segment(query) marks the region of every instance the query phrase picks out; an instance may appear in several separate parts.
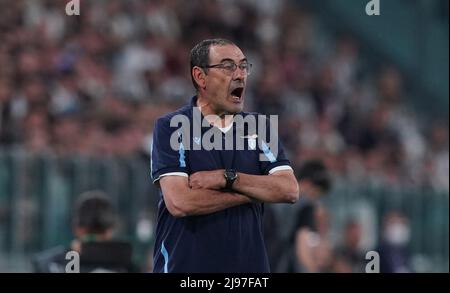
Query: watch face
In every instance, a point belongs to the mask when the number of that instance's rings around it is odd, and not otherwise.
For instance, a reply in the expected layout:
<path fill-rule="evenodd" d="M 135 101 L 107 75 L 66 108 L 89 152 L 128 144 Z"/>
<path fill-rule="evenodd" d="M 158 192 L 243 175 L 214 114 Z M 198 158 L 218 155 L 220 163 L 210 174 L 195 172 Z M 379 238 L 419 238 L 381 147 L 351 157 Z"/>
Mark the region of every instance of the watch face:
<path fill-rule="evenodd" d="M 226 178 L 231 180 L 235 179 L 235 178 L 237 175 L 235 171 L 231 170 L 227 170 L 225 174 Z"/>

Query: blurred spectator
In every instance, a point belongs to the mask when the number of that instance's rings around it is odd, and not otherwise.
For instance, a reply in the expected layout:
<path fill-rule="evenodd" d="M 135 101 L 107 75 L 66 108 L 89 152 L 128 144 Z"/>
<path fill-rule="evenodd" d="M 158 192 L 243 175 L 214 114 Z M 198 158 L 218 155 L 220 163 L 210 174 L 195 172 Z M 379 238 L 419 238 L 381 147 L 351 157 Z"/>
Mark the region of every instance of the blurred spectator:
<path fill-rule="evenodd" d="M 13 140 L 14 133 L 12 127 L 12 118 L 11 99 L 12 91 L 11 86 L 9 81 L 0 78 L 0 144 L 10 144 Z"/>
<path fill-rule="evenodd" d="M 393 211 L 386 214 L 383 219 L 382 239 L 377 250 L 380 256 L 380 273 L 406 273 L 411 272 L 410 261 L 410 256 L 408 250 L 408 246 L 410 239 L 410 228 L 408 219 L 401 213 L 397 211 Z"/>
<path fill-rule="evenodd" d="M 49 153 L 53 150 L 50 149 L 51 142 L 50 139 L 51 139 L 49 130 L 50 124 L 45 109 L 41 108 L 29 112 L 25 118 L 23 122 L 23 126 L 24 142 L 25 150 L 32 154 L 42 154 Z"/>
<path fill-rule="evenodd" d="M 276 212 L 271 205 L 265 205 L 264 212 L 263 224 L 264 232 L 264 239 L 267 252 L 269 260 L 270 269 L 273 273 L 276 271 L 281 257 L 283 256 L 284 244 L 282 240 L 279 227 L 280 227 Z"/>
<path fill-rule="evenodd" d="M 334 268 L 337 272 L 352 273 L 361 273 L 365 272 L 365 267 L 366 263 L 365 258 L 365 254 L 361 251 L 362 227 L 360 223 L 356 220 L 351 219 L 347 222 L 344 229 L 343 234 L 344 239 L 342 244 L 337 248 L 335 252 L 336 258 L 334 265 L 333 263 Z"/>
<path fill-rule="evenodd" d="M 449 138 L 448 119 L 447 122 L 436 122 L 433 126 L 430 135 L 430 148 L 427 150 L 425 168 L 426 168 L 424 177 L 428 178 L 432 187 L 436 190 L 439 191 L 449 192 Z"/>
<path fill-rule="evenodd" d="M 128 242 L 113 241 L 114 228 L 116 220 L 116 213 L 108 197 L 100 191 L 90 191 L 81 195 L 75 206 L 75 213 L 73 217 L 73 231 L 76 237 L 68 248 L 60 246 L 40 253 L 34 257 L 32 261 L 34 272 L 45 273 L 63 273 L 68 262 L 65 258 L 67 252 L 74 251 L 80 253 L 80 272 L 136 272 L 137 270 L 132 261 L 132 247 Z"/>
<path fill-rule="evenodd" d="M 330 237 L 330 219 L 329 210 L 322 205 L 319 205 L 316 210 L 315 215 L 316 225 L 317 229 L 317 233 L 319 237 L 319 242 L 317 246 L 316 255 L 317 265 L 319 273 L 320 272 L 328 273 L 332 271 L 331 268 L 332 262 L 334 257 L 333 252 L 333 246 Z"/>
<path fill-rule="evenodd" d="M 326 168 L 322 162 L 317 160 L 306 161 L 295 173 L 299 181 L 299 185 L 301 194 L 295 218 L 295 224 L 293 232 L 291 236 L 293 254 L 289 266 L 289 271 L 294 272 L 308 272 L 312 273 L 322 271 L 327 262 L 328 244 L 325 243 L 326 239 L 326 221 L 324 208 L 319 208 L 319 202 L 320 197 L 327 193 L 331 186 L 331 178 Z"/>

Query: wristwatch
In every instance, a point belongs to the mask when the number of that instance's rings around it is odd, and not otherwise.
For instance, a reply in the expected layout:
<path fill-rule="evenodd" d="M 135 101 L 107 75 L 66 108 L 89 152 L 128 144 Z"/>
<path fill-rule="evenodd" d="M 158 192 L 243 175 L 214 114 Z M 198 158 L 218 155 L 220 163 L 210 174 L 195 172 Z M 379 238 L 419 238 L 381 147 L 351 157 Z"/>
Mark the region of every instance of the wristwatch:
<path fill-rule="evenodd" d="M 226 180 L 226 184 L 225 188 L 229 190 L 231 189 L 234 182 L 237 179 L 238 175 L 236 171 L 237 170 L 231 169 L 226 169 L 224 172 L 224 176 Z"/>

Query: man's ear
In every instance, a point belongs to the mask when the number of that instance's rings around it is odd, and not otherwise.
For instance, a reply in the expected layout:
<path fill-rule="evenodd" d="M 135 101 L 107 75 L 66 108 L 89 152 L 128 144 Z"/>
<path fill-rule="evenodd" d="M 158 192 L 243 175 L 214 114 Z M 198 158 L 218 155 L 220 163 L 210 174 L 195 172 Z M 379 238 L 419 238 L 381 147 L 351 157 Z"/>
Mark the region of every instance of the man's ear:
<path fill-rule="evenodd" d="M 199 88 L 205 88 L 206 86 L 206 75 L 204 71 L 204 70 L 197 66 L 196 66 L 192 68 L 192 72 L 191 73 L 193 77 Z"/>

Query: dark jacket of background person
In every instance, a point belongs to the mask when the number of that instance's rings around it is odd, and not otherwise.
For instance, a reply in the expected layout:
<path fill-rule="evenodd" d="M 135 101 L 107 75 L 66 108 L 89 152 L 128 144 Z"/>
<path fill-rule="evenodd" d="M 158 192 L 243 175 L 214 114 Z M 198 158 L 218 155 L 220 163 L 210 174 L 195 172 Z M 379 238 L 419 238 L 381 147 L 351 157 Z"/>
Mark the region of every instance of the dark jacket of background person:
<path fill-rule="evenodd" d="M 331 187 L 331 181 L 329 173 L 324 164 L 319 160 L 308 160 L 298 167 L 296 171 L 296 175 L 302 195 L 295 207 L 295 214 L 292 220 L 289 236 L 285 241 L 285 249 L 277 266 L 277 271 L 294 273 L 305 272 L 312 272 L 310 265 L 302 263 L 304 253 L 304 249 L 299 247 L 307 244 L 300 241 L 319 241 L 319 235 L 317 229 L 316 216 L 319 204 L 318 200 L 323 195 L 327 193 Z M 298 252 L 302 249 L 302 253 Z M 309 253 L 312 253 L 312 248 Z"/>
<path fill-rule="evenodd" d="M 412 272 L 410 261 L 410 254 L 408 249 L 408 245 L 410 240 L 410 228 L 408 219 L 401 212 L 393 211 L 386 214 L 384 218 L 384 224 L 381 242 L 377 250 L 380 256 L 380 273 L 405 273 Z"/>

